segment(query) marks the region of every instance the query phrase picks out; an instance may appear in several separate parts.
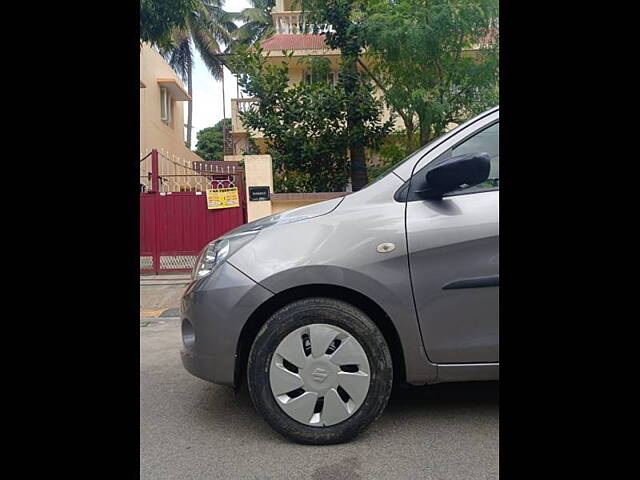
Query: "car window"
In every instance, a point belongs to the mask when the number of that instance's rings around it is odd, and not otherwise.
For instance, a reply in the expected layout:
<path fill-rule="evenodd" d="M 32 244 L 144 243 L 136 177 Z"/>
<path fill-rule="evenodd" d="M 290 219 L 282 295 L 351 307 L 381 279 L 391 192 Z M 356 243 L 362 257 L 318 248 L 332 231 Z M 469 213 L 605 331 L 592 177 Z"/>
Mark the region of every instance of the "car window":
<path fill-rule="evenodd" d="M 487 180 L 481 184 L 470 187 L 462 188 L 450 193 L 454 194 L 465 193 L 470 193 L 483 190 L 499 188 L 499 123 L 495 123 L 457 145 L 444 154 L 443 157 L 448 157 L 474 153 L 488 153 L 491 158 L 491 166 L 489 176 Z"/>
<path fill-rule="evenodd" d="M 463 124 L 445 135 L 445 139 L 441 143 L 446 144 L 433 147 L 434 155 L 428 158 L 431 154 L 427 152 L 432 144 L 441 141 L 437 139 L 412 154 L 399 164 L 394 171 L 402 179 L 410 173 L 407 169 L 402 170 L 402 166 L 413 165 L 410 177 L 394 194 L 394 199 L 399 202 L 407 202 L 425 200 L 420 193 L 426 187 L 425 176 L 430 169 L 434 168 L 448 158 L 469 153 L 488 153 L 490 157 L 490 172 L 487 181 L 472 187 L 463 187 L 444 196 L 495 190 L 499 190 L 499 123 L 497 119 L 497 113 L 493 110 L 489 119 L 486 114 L 478 120 L 486 125 L 470 135 L 464 130 L 473 128 L 473 122 Z M 467 137 L 462 140 L 458 140 L 450 137 L 462 137 L 466 132 Z M 381 177 L 389 173 L 387 170 Z M 418 158 L 418 163 L 413 162 Z"/>

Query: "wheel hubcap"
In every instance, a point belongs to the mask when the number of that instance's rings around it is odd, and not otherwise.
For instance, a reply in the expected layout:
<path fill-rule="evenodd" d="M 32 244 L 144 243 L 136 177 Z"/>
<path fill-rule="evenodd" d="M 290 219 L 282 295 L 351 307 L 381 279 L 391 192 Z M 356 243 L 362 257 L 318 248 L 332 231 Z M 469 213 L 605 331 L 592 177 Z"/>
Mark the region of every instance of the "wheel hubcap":
<path fill-rule="evenodd" d="M 334 425 L 345 420 L 355 413 L 365 400 L 370 385 L 370 372 L 368 359 L 364 350 L 357 340 L 344 330 L 336 326 L 327 324 L 312 324 L 300 328 L 287 335 L 277 347 L 270 365 L 270 384 L 272 392 L 280 408 L 289 416 L 295 420 L 306 425 L 319 427 Z"/>

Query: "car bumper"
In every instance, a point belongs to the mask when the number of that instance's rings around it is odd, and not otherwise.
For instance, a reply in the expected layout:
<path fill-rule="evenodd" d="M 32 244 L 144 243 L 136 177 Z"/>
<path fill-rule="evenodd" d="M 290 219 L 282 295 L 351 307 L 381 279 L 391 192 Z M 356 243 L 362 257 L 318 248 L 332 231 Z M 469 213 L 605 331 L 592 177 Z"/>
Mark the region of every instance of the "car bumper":
<path fill-rule="evenodd" d="M 181 352 L 182 363 L 187 371 L 197 377 L 211 382 L 229 386 L 235 386 L 235 375 L 238 344 L 244 326 L 251 315 L 262 303 L 272 296 L 271 292 L 253 281 L 226 261 L 218 270 L 211 275 L 190 284 L 183 296 L 181 304 L 181 315 L 183 348 Z"/>

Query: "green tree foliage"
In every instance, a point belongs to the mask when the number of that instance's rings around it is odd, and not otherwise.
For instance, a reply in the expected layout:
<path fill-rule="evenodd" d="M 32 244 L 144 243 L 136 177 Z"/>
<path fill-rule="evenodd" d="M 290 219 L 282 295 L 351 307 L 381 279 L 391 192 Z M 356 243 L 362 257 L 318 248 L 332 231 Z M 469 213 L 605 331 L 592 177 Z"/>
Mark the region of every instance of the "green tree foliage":
<path fill-rule="evenodd" d="M 383 91 L 386 103 L 403 118 L 406 128 L 408 154 L 414 150 L 414 131 L 419 130 L 419 144 L 423 145 L 444 132 L 449 123 L 458 123 L 498 103 L 498 55 L 499 39 L 497 26 L 498 12 L 498 0 L 397 0 L 366 0 L 363 7 L 366 12 L 364 34 L 369 48 L 367 52 L 374 65 L 371 73 Z"/>
<path fill-rule="evenodd" d="M 360 7 L 362 2 L 350 0 L 301 0 L 302 8 L 308 13 L 309 21 L 313 23 L 317 32 L 319 26 L 328 24 L 333 27 L 332 31 L 326 33 L 326 43 L 333 49 L 339 49 L 341 53 L 339 87 L 344 93 L 348 139 L 348 143 L 350 151 L 352 187 L 355 192 L 366 185 L 368 180 L 365 151 L 368 142 L 366 136 L 369 129 L 367 122 L 379 120 L 367 115 L 366 109 L 362 109 L 361 104 L 372 105 L 377 103 L 373 96 L 373 90 L 358 68 L 359 58 L 366 46 L 366 38 L 364 30 L 364 15 Z"/>
<path fill-rule="evenodd" d="M 195 153 L 205 160 L 214 161 L 220 161 L 224 160 L 223 129 L 223 124 L 226 124 L 227 128 L 231 128 L 231 119 L 225 119 L 220 121 L 212 127 L 205 128 L 197 132 L 197 141 Z"/>
<path fill-rule="evenodd" d="M 401 131 L 394 131 L 388 135 L 384 142 L 381 146 L 377 154 L 380 159 L 380 163 L 368 169 L 369 181 L 373 181 L 384 172 L 406 158 L 406 151 L 405 132 Z"/>
<path fill-rule="evenodd" d="M 275 4 L 275 0 L 250 0 L 251 7 L 247 7 L 237 14 L 237 18 L 244 22 L 233 34 L 234 39 L 231 50 L 235 50 L 238 45 L 252 45 L 261 40 L 269 37 L 275 32 L 271 12 Z"/>
<path fill-rule="evenodd" d="M 261 50 L 257 48 L 252 50 L 245 49 L 231 59 L 230 63 L 238 78 L 239 84 L 247 94 L 258 99 L 253 108 L 240 114 L 243 124 L 248 128 L 262 132 L 274 161 L 276 191 L 286 192 L 343 191 L 348 183 L 350 166 L 347 151 L 350 146 L 352 132 L 348 129 L 349 108 L 353 108 L 351 100 L 345 91 L 322 80 L 328 71 L 327 60 L 308 60 L 314 81 L 289 86 L 288 64 L 284 61 L 274 65 L 267 64 Z M 382 125 L 378 120 L 381 115 L 381 105 L 369 95 L 356 107 L 363 124 L 361 135 L 365 147 L 378 149 L 390 127 L 389 123 Z"/>
<path fill-rule="evenodd" d="M 196 0 L 140 0 L 140 41 L 149 43 L 155 46 L 161 47 L 168 47 L 171 43 L 171 34 L 174 29 L 184 27 L 187 13 L 194 7 Z"/>

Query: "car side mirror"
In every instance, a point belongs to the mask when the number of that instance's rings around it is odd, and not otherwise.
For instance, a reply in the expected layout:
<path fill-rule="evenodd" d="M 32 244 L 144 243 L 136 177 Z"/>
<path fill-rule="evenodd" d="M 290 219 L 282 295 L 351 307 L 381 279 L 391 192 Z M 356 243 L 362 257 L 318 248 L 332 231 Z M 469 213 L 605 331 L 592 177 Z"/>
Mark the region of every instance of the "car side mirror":
<path fill-rule="evenodd" d="M 490 171 L 490 162 L 491 158 L 488 153 L 473 153 L 447 158 L 426 173 L 426 188 L 417 192 L 422 198 L 433 199 L 441 199 L 443 195 L 450 192 L 458 189 L 463 185 L 470 187 L 484 182 L 488 179 Z"/>

